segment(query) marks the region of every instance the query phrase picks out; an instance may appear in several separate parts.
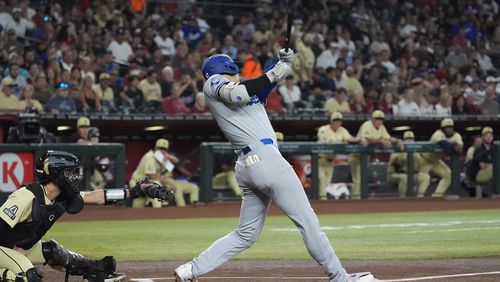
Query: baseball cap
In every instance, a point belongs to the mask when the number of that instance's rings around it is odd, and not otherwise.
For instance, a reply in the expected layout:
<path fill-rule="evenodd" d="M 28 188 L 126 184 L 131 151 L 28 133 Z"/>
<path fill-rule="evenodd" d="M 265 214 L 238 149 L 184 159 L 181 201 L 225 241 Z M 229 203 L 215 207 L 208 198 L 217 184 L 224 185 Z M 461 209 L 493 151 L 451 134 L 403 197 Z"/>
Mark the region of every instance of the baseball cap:
<path fill-rule="evenodd" d="M 14 8 L 13 8 L 12 12 L 13 14 L 16 13 L 21 13 L 22 11 L 22 9 L 18 7 Z"/>
<path fill-rule="evenodd" d="M 168 149 L 169 149 L 169 141 L 163 138 L 159 139 L 158 139 L 155 144 L 155 148 Z"/>
<path fill-rule="evenodd" d="M 488 133 L 494 134 L 493 133 L 493 129 L 490 127 L 484 127 L 482 130 L 482 135 L 484 135 Z"/>
<path fill-rule="evenodd" d="M 284 134 L 281 132 L 277 132 L 279 131 L 275 132 L 277 142 L 278 141 L 283 141 L 284 139 Z"/>
<path fill-rule="evenodd" d="M 373 112 L 372 115 L 372 119 L 383 119 L 385 118 L 385 114 L 381 111 L 379 110 L 377 110 Z"/>
<path fill-rule="evenodd" d="M 454 121 L 450 118 L 446 118 L 441 121 L 441 128 L 448 127 L 453 127 L 454 125 Z"/>
<path fill-rule="evenodd" d="M 415 139 L 414 133 L 411 131 L 406 131 L 405 133 L 404 131 L 403 139 Z"/>
<path fill-rule="evenodd" d="M 80 117 L 77 121 L 77 127 L 89 127 L 90 125 L 90 119 L 86 117 Z"/>
<path fill-rule="evenodd" d="M 104 73 L 104 72 L 99 75 L 99 80 L 103 80 L 108 79 L 108 80 L 110 79 L 110 75 L 108 73 Z"/>
<path fill-rule="evenodd" d="M 333 112 L 335 113 L 332 113 L 330 117 L 330 121 L 339 120 L 343 120 L 343 116 L 342 113 L 338 112 Z"/>
<path fill-rule="evenodd" d="M 17 85 L 14 80 L 10 77 L 7 77 L 2 80 L 2 86 L 15 86 Z"/>
<path fill-rule="evenodd" d="M 57 84 L 57 89 L 65 90 L 69 90 L 70 89 L 70 85 L 69 84 L 64 82 L 61 82 Z"/>

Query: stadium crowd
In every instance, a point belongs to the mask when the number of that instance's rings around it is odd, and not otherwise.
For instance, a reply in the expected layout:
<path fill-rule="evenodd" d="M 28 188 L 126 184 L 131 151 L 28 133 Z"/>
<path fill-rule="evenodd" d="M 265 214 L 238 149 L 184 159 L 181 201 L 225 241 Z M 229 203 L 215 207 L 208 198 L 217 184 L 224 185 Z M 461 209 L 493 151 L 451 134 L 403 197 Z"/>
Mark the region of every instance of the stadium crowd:
<path fill-rule="evenodd" d="M 246 79 L 261 75 L 265 66 L 283 45 L 286 20 L 286 6 L 282 0 L 241 1 L 240 6 L 225 7 L 223 2 L 211 6 L 210 16 L 205 16 L 208 1 L 103 1 L 0 1 L 0 72 L 1 76 L 0 109 L 21 111 L 30 108 L 53 113 L 90 112 L 116 113 L 161 112 L 168 114 L 209 114 L 201 91 L 204 80 L 200 71 L 203 60 L 212 53 L 223 52 L 240 62 L 241 78 Z M 389 115 L 414 116 L 420 115 L 433 116 L 499 114 L 500 95 L 500 17 L 498 0 L 427 0 L 409 1 L 387 0 L 383 1 L 323 0 L 319 1 L 301 1 L 293 26 L 292 48 L 298 53 L 293 65 L 294 73 L 270 95 L 266 107 L 270 113 L 280 114 L 304 108 L 323 108 L 326 112 L 359 113 L 369 114 L 378 109 Z"/>

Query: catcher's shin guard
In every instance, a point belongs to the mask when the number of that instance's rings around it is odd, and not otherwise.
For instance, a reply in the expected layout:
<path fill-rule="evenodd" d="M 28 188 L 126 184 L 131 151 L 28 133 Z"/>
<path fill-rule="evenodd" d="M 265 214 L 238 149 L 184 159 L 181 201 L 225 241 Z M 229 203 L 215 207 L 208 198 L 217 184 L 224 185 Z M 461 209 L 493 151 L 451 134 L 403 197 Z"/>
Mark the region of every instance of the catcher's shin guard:
<path fill-rule="evenodd" d="M 115 273 L 116 265 L 115 259 L 111 256 L 107 256 L 100 260 L 91 260 L 81 255 L 68 250 L 54 240 L 42 241 L 42 249 L 44 258 L 46 261 L 45 263 L 54 268 L 64 268 L 66 271 L 66 282 L 68 279 L 69 275 L 82 276 L 90 282 L 103 282 L 106 278 Z"/>

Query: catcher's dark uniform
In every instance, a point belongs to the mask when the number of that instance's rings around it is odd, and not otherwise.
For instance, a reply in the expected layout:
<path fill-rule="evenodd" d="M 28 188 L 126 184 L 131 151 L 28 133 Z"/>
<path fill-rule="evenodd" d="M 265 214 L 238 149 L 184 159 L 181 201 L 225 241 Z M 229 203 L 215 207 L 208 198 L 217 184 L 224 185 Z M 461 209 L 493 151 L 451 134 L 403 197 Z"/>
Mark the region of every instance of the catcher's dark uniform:
<path fill-rule="evenodd" d="M 113 256 L 107 256 L 100 260 L 90 260 L 81 255 L 68 250 L 53 240 L 47 241 L 40 240 L 57 220 L 61 216 L 66 212 L 71 213 L 78 213 L 83 207 L 87 192 L 78 192 L 77 188 L 81 177 L 79 173 L 80 165 L 78 160 L 74 155 L 63 152 L 50 151 L 37 162 L 37 173 L 40 183 L 34 183 L 21 188 L 10 195 L 8 199 L 0 208 L 0 281 L 42 281 L 43 275 L 41 271 L 32 264 L 45 263 L 54 268 L 66 270 L 66 279 L 70 275 L 82 276 L 89 281 L 93 282 L 110 281 L 120 281 L 126 276 L 115 272 L 116 264 Z M 139 182 L 133 188 L 125 190 L 117 189 L 108 193 L 102 191 L 103 202 L 108 203 L 123 199 L 128 195 L 133 198 L 146 195 L 155 196 L 168 201 L 172 196 L 165 188 L 157 184 L 144 180 Z M 44 186 L 53 183 L 61 191 L 55 199 L 50 199 Z"/>

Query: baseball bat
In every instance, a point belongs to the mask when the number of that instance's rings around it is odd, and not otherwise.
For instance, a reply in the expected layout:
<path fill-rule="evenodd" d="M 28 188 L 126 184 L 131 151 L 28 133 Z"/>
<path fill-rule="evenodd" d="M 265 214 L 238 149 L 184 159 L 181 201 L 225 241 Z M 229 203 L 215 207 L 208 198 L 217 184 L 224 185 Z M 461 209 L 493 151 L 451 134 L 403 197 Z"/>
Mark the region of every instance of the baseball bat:
<path fill-rule="evenodd" d="M 287 20 L 287 30 L 285 40 L 285 51 L 288 52 L 289 47 L 289 43 L 290 39 L 291 31 L 293 20 L 297 6 L 298 2 L 297 0 L 288 0 L 288 6 L 287 13 L 288 11 Z"/>

